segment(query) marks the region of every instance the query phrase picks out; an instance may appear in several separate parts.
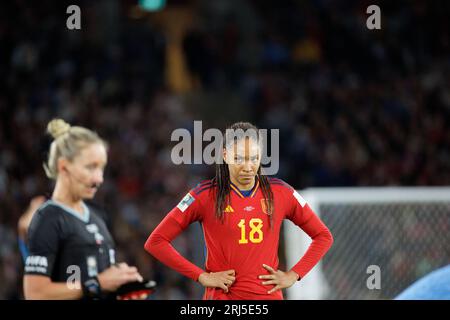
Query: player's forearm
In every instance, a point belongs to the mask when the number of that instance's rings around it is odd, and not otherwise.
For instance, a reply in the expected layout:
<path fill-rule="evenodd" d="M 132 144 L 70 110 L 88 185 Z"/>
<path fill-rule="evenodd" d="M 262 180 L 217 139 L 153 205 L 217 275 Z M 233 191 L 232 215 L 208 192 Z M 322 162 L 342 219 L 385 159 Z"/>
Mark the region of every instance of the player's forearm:
<path fill-rule="evenodd" d="M 39 285 L 39 286 L 27 284 L 25 281 L 24 286 L 25 299 L 30 300 L 72 300 L 81 299 L 83 295 L 82 290 L 80 284 L 71 283 L 70 287 L 67 283 L 61 283 L 51 282 L 44 285 Z"/>
<path fill-rule="evenodd" d="M 296 265 L 290 270 L 294 271 L 302 278 L 317 264 L 330 248 L 333 242 L 333 238 L 331 233 L 328 229 L 324 229 L 313 237 L 311 243 L 306 252 Z"/>
<path fill-rule="evenodd" d="M 174 219 L 168 216 L 166 216 L 149 237 L 145 244 L 145 249 L 157 259 L 166 265 L 186 276 L 196 281 L 200 274 L 204 272 L 203 270 L 182 256 L 171 244 L 171 243 L 183 230 L 182 226 Z"/>
<path fill-rule="evenodd" d="M 198 280 L 199 275 L 205 271 L 200 268 L 188 260 L 184 257 L 171 245 L 169 241 L 159 234 L 157 233 L 153 233 L 148 239 L 145 245 L 145 249 L 157 259 L 164 264 L 182 274 L 196 281 Z"/>

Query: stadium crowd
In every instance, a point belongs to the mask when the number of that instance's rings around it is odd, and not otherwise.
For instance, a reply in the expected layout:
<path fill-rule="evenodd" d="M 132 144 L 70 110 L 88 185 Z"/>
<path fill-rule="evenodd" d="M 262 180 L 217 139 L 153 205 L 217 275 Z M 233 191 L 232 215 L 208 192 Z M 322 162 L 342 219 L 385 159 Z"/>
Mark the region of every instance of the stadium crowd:
<path fill-rule="evenodd" d="M 65 30 L 65 8 L 46 0 L 38 3 L 15 0 L 0 3 L 0 284 L 0 299 L 18 299 L 22 297 L 21 280 L 23 266 L 17 244 L 17 221 L 33 196 L 41 194 L 49 197 L 50 183 L 42 167 L 50 139 L 44 135 L 47 122 L 57 116 L 95 130 L 108 141 L 110 149 L 105 182 L 95 200 L 110 212 L 110 224 L 122 258 L 138 267 L 147 278 L 155 279 L 160 284 L 154 299 L 199 299 L 202 288 L 157 263 L 143 249 L 144 240 L 166 213 L 198 182 L 213 175 L 213 168 L 201 165 L 174 165 L 171 161 L 171 132 L 178 128 L 192 129 L 194 120 L 204 120 L 204 128 L 211 126 L 222 128 L 237 119 L 252 121 L 262 128 L 280 128 L 280 177 L 298 189 L 316 186 L 433 186 L 450 184 L 450 64 L 449 5 L 446 1 L 426 2 L 422 1 L 382 3 L 382 30 L 367 30 L 366 23 L 365 1 L 345 1 L 340 4 L 330 1 L 286 1 L 284 5 L 275 7 L 268 1 L 182 1 L 176 5 L 193 7 L 199 23 L 186 32 L 183 41 L 183 58 L 196 89 L 188 93 L 174 92 L 165 82 L 167 37 L 162 30 L 143 20 L 127 17 L 125 5 L 119 1 L 117 36 L 104 37 L 108 17 L 99 20 L 96 5 L 90 5 L 86 12 L 86 27 L 77 33 Z M 184 233 L 174 245 L 200 264 L 203 257 L 192 257 L 196 230 L 189 233 Z M 225 118 L 210 99 L 215 93 L 239 104 L 223 106 L 232 114 Z"/>

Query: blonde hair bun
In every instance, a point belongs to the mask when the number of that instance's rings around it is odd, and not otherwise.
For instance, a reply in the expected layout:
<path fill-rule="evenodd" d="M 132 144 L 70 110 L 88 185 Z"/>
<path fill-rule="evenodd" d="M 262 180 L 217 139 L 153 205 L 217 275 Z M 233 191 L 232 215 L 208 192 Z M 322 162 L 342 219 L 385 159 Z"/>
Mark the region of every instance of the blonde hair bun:
<path fill-rule="evenodd" d="M 47 128 L 47 132 L 55 139 L 66 133 L 70 130 L 71 126 L 63 120 L 61 119 L 53 119 L 48 123 Z"/>

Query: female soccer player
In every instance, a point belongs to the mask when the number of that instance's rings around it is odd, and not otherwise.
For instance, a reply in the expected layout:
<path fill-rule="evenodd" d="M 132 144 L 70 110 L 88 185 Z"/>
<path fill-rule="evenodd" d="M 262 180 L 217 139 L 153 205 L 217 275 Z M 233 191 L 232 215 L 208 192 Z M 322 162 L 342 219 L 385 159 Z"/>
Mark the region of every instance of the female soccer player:
<path fill-rule="evenodd" d="M 215 178 L 201 183 L 187 194 L 175 208 L 168 214 L 151 234 L 145 244 L 145 249 L 163 263 L 206 287 L 203 299 L 283 299 L 282 289 L 289 287 L 302 278 L 315 266 L 332 245 L 333 239 L 329 230 L 314 213 L 302 197 L 289 185 L 278 179 L 263 176 L 260 169 L 261 153 L 257 128 L 249 123 L 236 123 L 229 128 L 223 153 L 224 163 L 217 164 Z M 307 251 L 297 264 L 286 272 L 278 270 L 278 248 L 280 231 L 283 219 L 290 219 L 313 239 Z M 170 243 L 174 239 L 190 224 L 199 220 L 203 229 L 207 251 L 205 270 L 193 264 L 178 253 Z M 239 130 L 246 132 L 255 132 L 254 136 L 239 134 Z"/>
<path fill-rule="evenodd" d="M 43 204 L 34 215 L 28 230 L 28 256 L 25 263 L 24 292 L 26 299 L 70 299 L 91 298 L 105 298 L 121 286 L 131 282 L 142 281 L 142 277 L 135 267 L 129 266 L 125 263 L 115 264 L 115 254 L 113 240 L 101 216 L 101 212 L 94 206 L 88 204 L 83 200 L 92 199 L 103 181 L 103 174 L 107 161 L 106 143 L 95 133 L 83 127 L 71 126 L 62 120 L 56 119 L 50 122 L 47 129 L 54 139 L 51 145 L 48 162 L 43 166 L 49 178 L 57 180 L 51 199 Z"/>

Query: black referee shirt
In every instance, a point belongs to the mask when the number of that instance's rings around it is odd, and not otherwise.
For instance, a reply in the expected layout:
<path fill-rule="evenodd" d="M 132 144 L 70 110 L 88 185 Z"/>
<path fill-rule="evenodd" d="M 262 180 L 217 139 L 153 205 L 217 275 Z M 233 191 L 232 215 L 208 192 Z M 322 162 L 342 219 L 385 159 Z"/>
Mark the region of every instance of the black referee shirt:
<path fill-rule="evenodd" d="M 63 282 L 77 280 L 83 282 L 96 275 L 115 263 L 114 242 L 101 215 L 100 211 L 91 205 L 83 203 L 84 215 L 82 216 L 70 208 L 50 199 L 38 209 L 31 222 L 28 232 L 28 240 L 29 254 L 25 263 L 25 274 L 44 275 L 50 277 L 53 282 Z"/>

